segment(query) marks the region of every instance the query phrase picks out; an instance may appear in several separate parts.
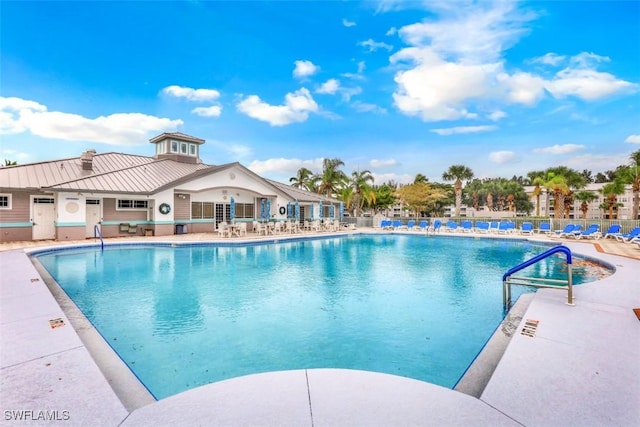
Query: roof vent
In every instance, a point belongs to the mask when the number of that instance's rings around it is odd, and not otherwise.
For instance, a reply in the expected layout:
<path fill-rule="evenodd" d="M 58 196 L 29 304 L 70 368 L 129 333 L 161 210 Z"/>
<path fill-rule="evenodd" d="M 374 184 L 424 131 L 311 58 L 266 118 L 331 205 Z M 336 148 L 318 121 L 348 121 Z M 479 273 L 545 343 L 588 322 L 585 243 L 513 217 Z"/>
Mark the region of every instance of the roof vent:
<path fill-rule="evenodd" d="M 84 170 L 89 170 L 87 171 L 93 170 L 93 158 L 96 153 L 96 149 L 89 149 L 83 153 L 81 154 L 82 168 Z"/>

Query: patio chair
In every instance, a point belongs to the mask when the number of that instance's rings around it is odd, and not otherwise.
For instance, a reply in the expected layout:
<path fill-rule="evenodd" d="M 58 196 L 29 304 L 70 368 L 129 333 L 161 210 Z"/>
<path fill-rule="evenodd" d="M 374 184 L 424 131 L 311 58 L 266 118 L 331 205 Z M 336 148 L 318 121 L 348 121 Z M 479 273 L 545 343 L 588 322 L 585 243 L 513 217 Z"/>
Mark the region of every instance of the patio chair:
<path fill-rule="evenodd" d="M 605 233 L 604 232 L 603 238 L 610 238 L 608 237 L 615 238 L 620 235 L 621 235 L 621 225 L 619 224 L 612 224 L 612 226 L 611 224 Z"/>
<path fill-rule="evenodd" d="M 640 227 L 636 227 L 633 229 L 628 233 L 617 236 L 616 235 L 616 240 L 621 241 L 627 243 L 629 243 L 637 237 L 640 237 Z"/>
<path fill-rule="evenodd" d="M 568 237 L 575 231 L 578 226 L 575 224 L 570 224 L 572 223 L 565 225 L 564 229 L 560 230 L 555 230 L 554 235 L 551 236 L 553 237 Z"/>
<path fill-rule="evenodd" d="M 473 229 L 473 225 L 472 221 L 468 220 L 465 220 L 461 222 L 461 230 L 464 232 L 471 232 Z"/>
<path fill-rule="evenodd" d="M 446 226 L 446 231 L 452 232 L 457 231 L 458 227 L 458 223 L 454 221 L 450 220 L 451 221 L 447 221 Z"/>
<path fill-rule="evenodd" d="M 420 231 L 424 231 L 426 233 L 428 230 L 428 221 L 424 220 L 423 220 L 419 222 L 418 228 Z"/>
<path fill-rule="evenodd" d="M 589 238 L 598 238 L 601 234 L 599 231 L 599 224 L 591 224 L 587 229 L 581 232 L 574 232 L 573 235 L 576 239 Z"/>
<path fill-rule="evenodd" d="M 547 222 L 543 222 L 541 223 L 540 223 L 537 230 L 536 231 L 540 234 L 546 234 L 548 235 L 552 233 L 551 227 L 551 223 Z"/>
<path fill-rule="evenodd" d="M 486 221 L 477 221 L 475 227 L 476 231 L 480 233 L 488 233 L 489 231 L 490 224 Z"/>
<path fill-rule="evenodd" d="M 532 235 L 533 233 L 533 224 L 530 222 L 523 222 L 521 225 L 520 229 L 520 233 L 523 234 L 527 234 Z"/>

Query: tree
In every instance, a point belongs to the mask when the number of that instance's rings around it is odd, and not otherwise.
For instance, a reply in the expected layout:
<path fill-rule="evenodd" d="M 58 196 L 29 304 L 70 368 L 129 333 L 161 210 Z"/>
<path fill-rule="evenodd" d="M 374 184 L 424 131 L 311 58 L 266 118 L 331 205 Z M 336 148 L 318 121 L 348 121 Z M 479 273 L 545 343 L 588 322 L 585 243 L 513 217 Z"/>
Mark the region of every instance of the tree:
<path fill-rule="evenodd" d="M 419 173 L 415 176 L 413 184 L 414 183 L 428 183 L 428 178 L 424 175 L 420 173 Z"/>
<path fill-rule="evenodd" d="M 529 181 L 534 188 L 532 195 L 536 198 L 536 211 L 535 216 L 540 216 L 540 196 L 542 193 L 542 187 L 545 182 L 545 171 L 532 171 L 527 174 Z"/>
<path fill-rule="evenodd" d="M 313 183 L 313 175 L 312 171 L 308 169 L 303 167 L 298 170 L 296 176 L 289 179 L 291 186 L 310 191 L 312 191 Z"/>
<path fill-rule="evenodd" d="M 474 175 L 471 169 L 466 166 L 462 165 L 451 165 L 447 171 L 443 173 L 442 178 L 446 181 L 455 181 L 454 185 L 455 199 L 455 216 L 459 216 L 462 202 L 462 181 L 472 179 Z"/>
<path fill-rule="evenodd" d="M 617 219 L 614 216 L 614 207 L 618 206 L 617 200 L 617 196 L 624 193 L 625 189 L 624 184 L 621 180 L 616 180 L 604 185 L 600 192 L 605 196 L 605 202 L 600 206 L 604 209 L 609 210 L 608 219 Z"/>
<path fill-rule="evenodd" d="M 396 191 L 396 196 L 402 204 L 406 205 L 408 209 L 414 212 L 416 216 L 420 215 L 421 213 L 429 211 L 435 202 L 446 197 L 446 194 L 439 189 L 433 187 L 429 184 L 420 182 L 419 183 L 411 184 L 400 187 Z"/>
<path fill-rule="evenodd" d="M 576 193 L 575 196 L 576 199 L 582 202 L 580 208 L 582 215 L 582 219 L 586 219 L 587 214 L 589 205 L 589 203 L 599 198 L 593 191 L 583 190 Z"/>
<path fill-rule="evenodd" d="M 639 219 L 640 191 L 640 149 L 630 154 L 630 164 L 620 171 L 620 177 L 623 183 L 627 184 L 631 184 L 633 195 L 632 215 L 632 219 Z"/>
<path fill-rule="evenodd" d="M 324 158 L 323 161 L 323 170 L 321 174 L 315 178 L 318 183 L 317 192 L 320 194 L 324 194 L 329 197 L 332 197 L 333 195 L 338 193 L 339 189 L 343 187 L 347 181 L 347 177 L 343 171 L 338 169 L 345 164 L 343 161 L 337 158 L 331 159 Z"/>
<path fill-rule="evenodd" d="M 394 194 L 397 186 L 392 182 L 390 183 L 386 183 L 379 186 L 373 188 L 375 196 L 374 202 L 369 205 L 374 209 L 374 213 L 384 209 L 388 209 L 388 208 L 396 203 L 396 198 Z"/>
<path fill-rule="evenodd" d="M 375 200 L 375 193 L 372 188 L 374 177 L 368 169 L 363 171 L 356 171 L 352 172 L 352 177 L 350 182 L 353 189 L 355 206 L 354 207 L 356 217 L 358 216 L 358 212 L 366 203 L 370 203 Z"/>
<path fill-rule="evenodd" d="M 4 167 L 8 167 L 15 166 L 17 165 L 17 161 L 13 161 L 6 159 L 4 161 L 4 165 L 1 166 Z"/>
<path fill-rule="evenodd" d="M 574 189 L 579 189 L 584 187 L 586 183 L 585 178 L 578 172 L 563 165 L 558 167 L 550 168 L 546 170 L 546 174 L 545 187 L 552 191 L 554 198 L 554 217 L 559 218 L 568 217 L 570 206 L 565 205 L 565 198 L 571 196 Z"/>

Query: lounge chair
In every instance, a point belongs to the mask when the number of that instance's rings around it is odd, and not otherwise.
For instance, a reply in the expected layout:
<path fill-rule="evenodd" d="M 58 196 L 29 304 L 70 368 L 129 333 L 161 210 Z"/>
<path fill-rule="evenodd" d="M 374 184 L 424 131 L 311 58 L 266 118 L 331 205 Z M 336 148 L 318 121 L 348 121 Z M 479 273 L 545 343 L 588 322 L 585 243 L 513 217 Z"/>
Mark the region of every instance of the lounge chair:
<path fill-rule="evenodd" d="M 563 230 L 555 230 L 555 234 L 551 237 L 568 237 L 575 231 L 578 226 L 575 224 L 567 224 L 564 228 Z"/>
<path fill-rule="evenodd" d="M 627 243 L 629 243 L 637 237 L 640 237 L 640 227 L 636 227 L 633 229 L 628 233 L 617 236 L 616 235 L 616 240 L 621 241 Z"/>
<path fill-rule="evenodd" d="M 461 222 L 461 228 L 463 232 L 471 232 L 473 229 L 473 225 L 472 221 L 466 220 L 465 220 Z"/>
<path fill-rule="evenodd" d="M 552 233 L 551 226 L 552 225 L 548 222 L 544 222 L 539 224 L 537 231 L 540 234 L 546 234 L 548 235 Z"/>
<path fill-rule="evenodd" d="M 439 232 L 441 228 L 442 224 L 441 220 L 438 220 L 438 219 L 434 221 L 432 226 L 429 228 L 431 229 L 433 233 Z"/>
<path fill-rule="evenodd" d="M 599 224 L 591 224 L 587 229 L 581 232 L 574 232 L 573 235 L 576 239 L 589 238 L 599 238 L 601 235 L 599 231 Z"/>
<path fill-rule="evenodd" d="M 520 233 L 523 234 L 527 234 L 532 235 L 533 233 L 533 224 L 530 222 L 523 222 L 521 225 L 520 229 Z"/>
<path fill-rule="evenodd" d="M 484 233 L 488 233 L 489 231 L 489 222 L 485 221 L 477 221 L 475 227 L 477 232 Z"/>
<path fill-rule="evenodd" d="M 413 230 L 413 229 L 415 225 L 415 221 L 413 220 L 409 220 L 406 227 L 407 227 L 408 230 Z"/>
<path fill-rule="evenodd" d="M 399 220 L 394 220 L 393 223 L 393 229 L 395 230 L 397 230 L 408 227 Z"/>
<path fill-rule="evenodd" d="M 418 229 L 421 231 L 427 232 L 428 230 L 428 223 L 426 220 L 421 220 L 418 226 Z"/>
<path fill-rule="evenodd" d="M 511 221 L 503 221 L 505 222 L 500 222 L 498 226 L 498 232 L 501 233 L 510 233 L 514 231 L 515 231 L 515 225 L 516 224 Z"/>
<path fill-rule="evenodd" d="M 615 237 L 621 235 L 621 225 L 619 224 L 612 224 L 607 230 L 603 236 L 605 239 L 610 237 L 613 238 L 617 238 Z"/>
<path fill-rule="evenodd" d="M 452 232 L 457 230 L 458 226 L 458 223 L 454 221 L 450 220 L 451 221 L 447 221 L 446 226 L 446 231 Z"/>
<path fill-rule="evenodd" d="M 499 222 L 497 221 L 492 221 L 489 223 L 489 227 L 488 231 L 491 232 L 498 232 L 499 228 Z"/>

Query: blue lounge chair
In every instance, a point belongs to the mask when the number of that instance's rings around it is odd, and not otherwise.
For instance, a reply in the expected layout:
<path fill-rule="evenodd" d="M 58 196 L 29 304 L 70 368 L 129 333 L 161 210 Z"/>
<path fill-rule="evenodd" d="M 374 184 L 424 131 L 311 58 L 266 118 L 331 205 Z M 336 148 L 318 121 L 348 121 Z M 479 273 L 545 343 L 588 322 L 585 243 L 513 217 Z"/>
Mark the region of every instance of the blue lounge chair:
<path fill-rule="evenodd" d="M 392 221 L 390 220 L 382 220 L 380 224 L 381 228 L 381 229 L 386 230 L 392 229 Z"/>
<path fill-rule="evenodd" d="M 407 224 L 407 229 L 409 230 L 413 230 L 413 229 L 415 225 L 415 221 L 413 220 L 409 220 Z"/>
<path fill-rule="evenodd" d="M 510 233 L 514 231 L 515 231 L 515 223 L 511 221 L 504 221 L 499 223 L 498 228 L 498 232 L 501 233 Z"/>
<path fill-rule="evenodd" d="M 599 231 L 599 224 L 591 224 L 587 229 L 581 232 L 574 232 L 573 235 L 576 239 L 589 238 L 598 238 L 602 235 Z"/>
<path fill-rule="evenodd" d="M 499 222 L 497 221 L 491 221 L 489 224 L 489 232 L 498 232 L 499 228 Z"/>
<path fill-rule="evenodd" d="M 421 220 L 418 226 L 418 228 L 422 231 L 427 232 L 428 230 L 428 222 L 425 220 Z"/>
<path fill-rule="evenodd" d="M 616 240 L 628 243 L 635 239 L 635 238 L 640 236 L 640 227 L 636 227 L 633 229 L 628 233 L 617 236 L 616 235 Z"/>
<path fill-rule="evenodd" d="M 476 224 L 475 229 L 476 227 L 476 231 L 483 233 L 488 233 L 489 231 L 489 222 L 483 221 L 477 221 Z"/>
<path fill-rule="evenodd" d="M 621 235 L 621 225 L 619 224 L 612 224 L 607 230 L 604 235 L 603 237 L 606 238 L 610 238 L 608 237 L 615 238 L 620 235 Z"/>
<path fill-rule="evenodd" d="M 407 227 L 399 220 L 394 220 L 392 226 L 393 224 L 393 229 L 396 230 Z"/>
<path fill-rule="evenodd" d="M 520 233 L 523 234 L 527 234 L 532 235 L 533 233 L 533 224 L 530 222 L 523 222 L 521 225 L 520 229 Z"/>
<path fill-rule="evenodd" d="M 554 235 L 552 236 L 555 237 L 568 237 L 576 230 L 577 226 L 576 224 L 567 224 L 564 228 L 563 230 L 556 230 Z"/>
<path fill-rule="evenodd" d="M 465 220 L 461 222 L 461 228 L 463 232 L 471 232 L 473 229 L 473 225 L 472 221 L 466 220 Z"/>
<path fill-rule="evenodd" d="M 544 222 L 539 224 L 537 231 L 540 234 L 551 234 L 552 230 L 551 229 L 551 224 L 548 222 Z"/>
<path fill-rule="evenodd" d="M 447 222 L 446 226 L 446 230 L 450 232 L 456 231 L 458 227 L 458 223 L 454 221 L 451 220 Z"/>

